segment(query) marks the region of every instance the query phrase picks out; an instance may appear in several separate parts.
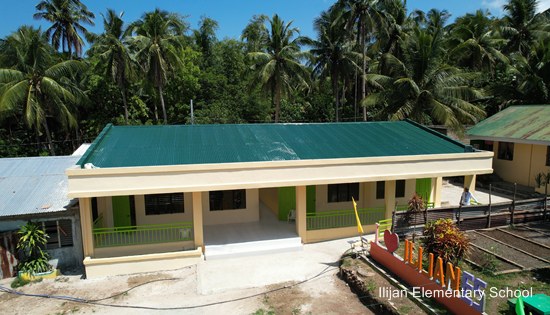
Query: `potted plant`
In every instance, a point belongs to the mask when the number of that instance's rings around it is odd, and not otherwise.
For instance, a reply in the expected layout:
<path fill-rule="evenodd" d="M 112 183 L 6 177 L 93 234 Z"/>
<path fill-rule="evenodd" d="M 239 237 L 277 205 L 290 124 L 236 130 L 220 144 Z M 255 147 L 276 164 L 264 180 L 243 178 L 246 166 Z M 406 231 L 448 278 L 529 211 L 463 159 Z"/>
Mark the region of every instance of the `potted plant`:
<path fill-rule="evenodd" d="M 37 223 L 29 221 L 19 229 L 18 233 L 20 237 L 16 248 L 20 251 L 22 258 L 18 265 L 18 275 L 20 279 L 28 281 L 35 280 L 41 278 L 51 278 L 56 276 L 57 272 L 49 263 L 50 258 L 48 253 L 44 251 L 48 236 L 42 228 Z"/>

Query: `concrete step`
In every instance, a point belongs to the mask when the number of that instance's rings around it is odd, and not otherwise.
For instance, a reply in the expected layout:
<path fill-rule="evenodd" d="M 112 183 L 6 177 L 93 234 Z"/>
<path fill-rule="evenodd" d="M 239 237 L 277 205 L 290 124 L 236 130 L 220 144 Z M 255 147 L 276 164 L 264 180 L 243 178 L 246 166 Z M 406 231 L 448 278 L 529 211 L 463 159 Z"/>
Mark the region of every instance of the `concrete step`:
<path fill-rule="evenodd" d="M 205 245 L 205 259 L 208 260 L 228 258 L 250 256 L 272 253 L 276 253 L 298 251 L 302 250 L 303 248 L 300 237 L 295 237 L 291 238 L 288 238 L 260 241 L 237 243 L 217 245 Z"/>

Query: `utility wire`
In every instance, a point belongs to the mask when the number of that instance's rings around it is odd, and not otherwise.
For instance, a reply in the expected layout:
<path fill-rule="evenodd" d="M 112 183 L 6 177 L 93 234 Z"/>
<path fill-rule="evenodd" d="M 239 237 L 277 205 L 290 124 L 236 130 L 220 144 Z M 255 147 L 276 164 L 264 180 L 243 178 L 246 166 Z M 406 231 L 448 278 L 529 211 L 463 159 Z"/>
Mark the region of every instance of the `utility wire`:
<path fill-rule="evenodd" d="M 254 294 L 233 299 L 229 299 L 216 302 L 188 306 L 166 307 L 154 307 L 134 305 L 126 305 L 102 303 L 100 301 L 108 300 L 127 293 L 141 286 L 156 282 L 181 280 L 184 278 L 172 278 L 156 279 L 139 284 L 119 293 L 104 298 L 96 299 L 86 299 L 69 296 L 65 296 L 41 294 L 31 294 L 18 291 L 2 286 L 0 286 L 0 291 L 11 294 L 30 297 L 54 299 L 79 303 L 86 304 L 117 308 L 142 309 L 147 310 L 180 310 L 200 308 L 234 302 L 256 297 L 294 287 L 313 280 L 337 268 L 335 267 L 331 268 L 328 266 L 317 274 L 312 277 L 296 283 L 269 290 Z"/>

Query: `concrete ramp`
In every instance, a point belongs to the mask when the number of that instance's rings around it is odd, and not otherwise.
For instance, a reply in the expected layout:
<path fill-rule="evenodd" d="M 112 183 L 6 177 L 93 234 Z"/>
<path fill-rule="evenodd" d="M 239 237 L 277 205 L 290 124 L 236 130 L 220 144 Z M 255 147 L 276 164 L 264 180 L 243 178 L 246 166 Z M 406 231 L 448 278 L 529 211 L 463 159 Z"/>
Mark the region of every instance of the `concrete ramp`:
<path fill-rule="evenodd" d="M 265 254 L 301 251 L 303 248 L 300 237 L 293 237 L 289 238 L 285 238 L 237 243 L 214 245 L 205 245 L 205 259 L 208 260 L 259 255 Z"/>

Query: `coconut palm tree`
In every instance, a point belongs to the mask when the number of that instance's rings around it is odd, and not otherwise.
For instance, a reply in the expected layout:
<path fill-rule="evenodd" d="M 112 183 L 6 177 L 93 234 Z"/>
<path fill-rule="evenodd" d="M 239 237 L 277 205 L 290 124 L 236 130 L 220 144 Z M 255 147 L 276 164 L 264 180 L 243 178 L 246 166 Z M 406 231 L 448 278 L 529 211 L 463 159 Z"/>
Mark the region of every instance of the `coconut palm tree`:
<path fill-rule="evenodd" d="M 500 50 L 505 44 L 505 40 L 496 36 L 494 30 L 496 21 L 490 17 L 488 11 L 477 10 L 474 14 L 467 14 L 456 19 L 455 23 L 451 24 L 449 28 L 449 36 L 448 43 L 449 51 L 448 56 L 456 65 L 474 70 L 489 70 L 491 73 L 497 63 L 507 63 L 508 59 Z"/>
<path fill-rule="evenodd" d="M 335 101 L 335 120 L 339 122 L 339 110 L 340 106 L 339 85 L 340 77 L 346 73 L 350 73 L 354 70 L 360 70 L 357 62 L 361 59 L 361 55 L 353 51 L 353 43 L 349 41 L 345 33 L 341 31 L 346 23 L 341 18 L 343 11 L 337 8 L 332 8 L 331 10 L 322 12 L 320 17 L 314 21 L 314 26 L 319 38 L 311 43 L 312 48 L 310 51 L 314 58 L 313 63 L 313 73 L 322 77 L 330 77 Z"/>
<path fill-rule="evenodd" d="M 382 20 L 380 13 L 376 9 L 375 0 L 339 0 L 334 6 L 344 10 L 343 18 L 346 20 L 346 28 L 350 35 L 356 35 L 356 44 L 362 55 L 361 93 L 361 100 L 365 99 L 367 92 L 366 76 L 367 70 L 367 41 L 369 36 L 375 29 L 375 25 Z M 367 114 L 366 107 L 363 106 L 363 120 L 367 121 Z"/>
<path fill-rule="evenodd" d="M 252 52 L 261 51 L 265 42 L 267 41 L 268 34 L 264 24 L 269 20 L 269 17 L 265 15 L 254 15 L 245 28 L 242 32 L 241 36 L 241 40 L 246 42 L 246 52 Z"/>
<path fill-rule="evenodd" d="M 111 78 L 119 87 L 121 92 L 124 110 L 125 123 L 128 124 L 128 116 L 127 93 L 129 78 L 133 76 L 134 70 L 134 63 L 132 59 L 124 37 L 124 21 L 122 20 L 123 12 L 119 16 L 113 9 L 108 9 L 106 15 L 103 15 L 104 33 L 98 36 L 92 36 L 92 41 L 93 45 L 88 53 L 91 56 L 97 56 L 99 62 L 97 66 L 103 69 L 107 76 Z"/>
<path fill-rule="evenodd" d="M 282 96 L 288 93 L 292 87 L 293 80 L 297 81 L 299 85 L 307 86 L 308 70 L 299 60 L 305 55 L 300 52 L 300 46 L 309 41 L 305 38 L 300 36 L 297 28 L 292 27 L 292 22 L 285 23 L 276 13 L 269 21 L 270 30 L 266 30 L 267 36 L 264 43 L 264 51 L 252 52 L 248 54 L 254 63 L 253 68 L 256 74 L 258 83 L 267 91 L 271 92 L 273 105 L 275 109 L 274 121 L 278 123 L 280 115 L 280 107 Z"/>
<path fill-rule="evenodd" d="M 83 39 L 81 35 L 87 35 L 87 30 L 82 24 L 87 24 L 93 26 L 95 16 L 80 0 L 45 0 L 40 2 L 35 6 L 39 12 L 34 14 L 34 19 L 42 19 L 52 23 L 52 24 L 45 32 L 47 36 L 51 41 L 53 47 L 58 50 L 61 48 L 62 52 L 68 52 L 71 58 L 74 52 L 77 56 L 82 56 Z"/>
<path fill-rule="evenodd" d="M 383 106 L 378 114 L 380 119 L 400 120 L 408 118 L 424 124 L 430 124 L 435 123 L 442 124 L 458 132 L 463 131 L 463 123 L 474 123 L 484 116 L 484 111 L 470 102 L 480 99 L 484 96 L 481 92 L 470 85 L 471 80 L 475 79 L 475 75 L 443 63 L 444 50 L 442 38 L 428 28 L 416 27 L 405 43 L 403 55 L 401 59 L 391 54 L 382 55 L 386 69 L 383 69 L 382 74 L 368 74 L 368 80 L 379 89 L 367 97 L 367 104 L 382 104 Z"/>
<path fill-rule="evenodd" d="M 502 19 L 503 25 L 501 29 L 503 37 L 509 40 L 508 44 L 506 48 L 507 52 L 518 52 L 526 57 L 530 51 L 530 47 L 533 42 L 540 39 L 548 39 L 548 12 L 536 13 L 538 2 L 537 0 L 510 0 L 503 7 L 506 13 Z"/>
<path fill-rule="evenodd" d="M 187 26 L 179 15 L 158 9 L 153 10 L 155 11 L 145 13 L 141 19 L 131 24 L 128 29 L 128 34 L 136 34 L 129 41 L 131 47 L 135 52 L 137 61 L 140 63 L 142 69 L 152 84 L 158 91 L 161 106 L 163 114 L 164 123 L 167 124 L 168 122 L 163 93 L 163 89 L 166 83 L 168 77 L 173 70 L 183 65 L 180 50 L 183 46 L 184 36 Z"/>
<path fill-rule="evenodd" d="M 11 61 L 7 68 L 0 69 L 0 113 L 6 115 L 21 114 L 29 127 L 36 129 L 38 133 L 44 131 L 48 140 L 50 154 L 55 155 L 48 119 L 56 119 L 64 127 L 76 127 L 76 122 L 74 115 L 74 106 L 81 102 L 85 97 L 83 93 L 73 85 L 69 84 L 67 78 L 84 71 L 84 62 L 73 60 L 59 62 L 52 48 L 47 41 L 47 35 L 32 27 L 24 26 L 1 42 L 0 51 Z"/>

